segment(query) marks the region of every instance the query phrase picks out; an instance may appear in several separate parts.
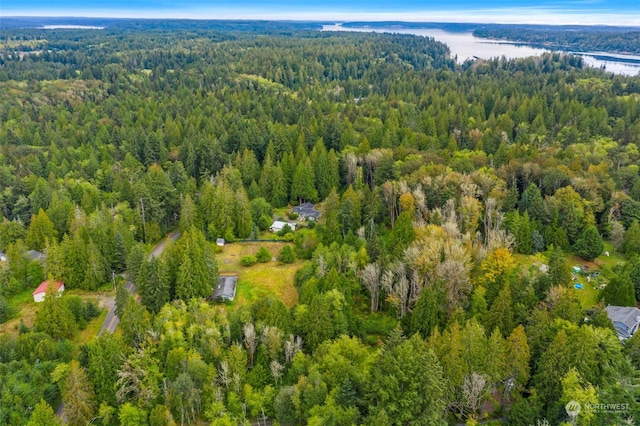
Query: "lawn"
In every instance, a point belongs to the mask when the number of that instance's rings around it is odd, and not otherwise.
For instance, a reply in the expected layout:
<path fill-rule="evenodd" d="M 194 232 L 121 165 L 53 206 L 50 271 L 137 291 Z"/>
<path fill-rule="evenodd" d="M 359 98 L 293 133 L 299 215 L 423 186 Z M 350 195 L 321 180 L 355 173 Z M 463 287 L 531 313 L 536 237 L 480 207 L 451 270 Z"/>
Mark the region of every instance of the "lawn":
<path fill-rule="evenodd" d="M 90 321 L 85 329 L 80 331 L 73 340 L 75 344 L 80 345 L 88 343 L 95 337 L 97 336 L 110 310 L 103 308 L 98 316 Z"/>
<path fill-rule="evenodd" d="M 0 333 L 8 333 L 18 335 L 19 327 L 21 321 L 28 327 L 33 327 L 38 306 L 33 300 L 32 293 L 33 289 L 27 289 L 9 299 L 9 304 L 17 310 L 17 314 L 10 320 L 3 324 L 0 324 Z M 106 306 L 107 308 L 103 310 L 98 318 L 91 321 L 85 331 L 84 329 L 76 339 L 80 339 L 83 334 L 82 339 L 90 340 L 93 335 L 96 335 L 100 328 L 114 297 L 112 285 L 107 285 L 95 291 L 71 290 L 64 293 L 67 295 L 75 295 L 80 296 L 84 301 L 92 300 L 99 304 L 101 307 Z M 93 331 L 93 334 L 89 334 Z"/>
<path fill-rule="evenodd" d="M 611 267 L 615 266 L 626 261 L 624 255 L 616 251 L 609 242 L 604 242 L 604 251 L 609 252 L 609 256 L 602 254 L 591 262 L 583 259 L 573 253 L 567 253 L 566 258 L 570 266 L 588 266 L 586 270 L 590 273 L 597 271 L 601 272 L 601 276 L 597 278 L 592 278 L 590 282 L 587 281 L 586 276 L 581 274 L 574 283 L 582 283 L 583 289 L 576 289 L 572 284 L 572 289 L 580 301 L 582 308 L 587 309 L 595 305 L 599 302 L 600 288 L 600 284 L 606 284 L 611 275 Z M 519 264 L 529 267 L 537 262 L 546 262 L 546 259 L 540 258 L 540 254 L 536 255 L 531 255 L 513 254 Z"/>
<path fill-rule="evenodd" d="M 19 327 L 21 319 L 29 328 L 33 325 L 35 318 L 36 310 L 36 304 L 33 300 L 32 289 L 28 289 L 12 297 L 8 300 L 9 304 L 16 310 L 17 314 L 10 320 L 0 325 L 0 333 L 7 333 L 17 335 L 19 330 Z"/>
<path fill-rule="evenodd" d="M 298 303 L 298 295 L 294 285 L 294 277 L 296 272 L 302 264 L 301 260 L 292 264 L 284 265 L 272 260 L 266 263 L 258 263 L 249 267 L 240 266 L 241 257 L 255 254 L 261 246 L 266 248 L 271 252 L 273 257 L 277 257 L 280 250 L 286 245 L 293 245 L 285 243 L 265 242 L 257 243 L 235 243 L 225 245 L 217 256 L 220 275 L 237 273 L 239 277 L 235 301 L 231 305 L 237 307 L 254 301 L 270 294 L 277 296 L 288 308 Z"/>

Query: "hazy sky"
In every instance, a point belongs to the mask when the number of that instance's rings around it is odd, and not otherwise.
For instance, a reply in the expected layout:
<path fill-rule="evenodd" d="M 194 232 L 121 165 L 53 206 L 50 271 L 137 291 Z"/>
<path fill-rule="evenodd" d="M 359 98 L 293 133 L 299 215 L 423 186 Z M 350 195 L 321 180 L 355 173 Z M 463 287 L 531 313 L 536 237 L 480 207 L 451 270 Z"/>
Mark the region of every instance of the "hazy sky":
<path fill-rule="evenodd" d="M 512 0 L 475 1 L 467 0 L 400 0 L 392 1 L 370 0 L 304 0 L 300 1 L 286 0 L 123 0 L 0 0 L 0 16 L 84 16 L 107 17 L 140 17 L 221 19 L 230 18 L 261 19 L 346 20 L 381 20 L 520 23 L 640 25 L 640 0 L 582 0 L 568 1 L 526 0 L 522 1 Z"/>

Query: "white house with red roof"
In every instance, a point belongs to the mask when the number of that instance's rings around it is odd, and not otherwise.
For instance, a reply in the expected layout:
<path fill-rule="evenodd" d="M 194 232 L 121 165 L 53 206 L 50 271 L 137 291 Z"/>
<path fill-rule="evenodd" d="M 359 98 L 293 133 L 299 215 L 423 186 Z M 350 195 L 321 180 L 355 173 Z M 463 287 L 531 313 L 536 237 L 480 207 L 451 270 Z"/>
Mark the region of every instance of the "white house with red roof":
<path fill-rule="evenodd" d="M 49 285 L 49 280 L 43 282 L 36 288 L 32 294 L 35 303 L 43 302 L 45 298 L 47 289 Z M 64 283 L 60 281 L 51 283 L 51 287 L 52 291 L 58 292 L 59 297 L 65 289 Z"/>

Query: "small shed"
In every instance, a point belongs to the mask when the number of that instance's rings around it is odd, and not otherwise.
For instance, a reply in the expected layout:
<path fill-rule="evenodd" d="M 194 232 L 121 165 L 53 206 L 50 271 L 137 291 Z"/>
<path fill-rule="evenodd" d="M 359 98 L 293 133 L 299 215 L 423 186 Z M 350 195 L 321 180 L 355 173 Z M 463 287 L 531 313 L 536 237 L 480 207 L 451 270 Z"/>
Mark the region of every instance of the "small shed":
<path fill-rule="evenodd" d="M 0 250 L 0 262 L 6 262 L 7 260 L 7 258 L 4 252 Z"/>
<path fill-rule="evenodd" d="M 274 221 L 271 226 L 270 229 L 271 232 L 276 233 L 280 232 L 284 227 L 285 225 L 289 225 L 292 231 L 296 231 L 296 225 L 298 225 L 294 222 Z"/>
<path fill-rule="evenodd" d="M 213 299 L 217 300 L 232 301 L 234 300 L 236 292 L 237 276 L 220 276 L 218 282 L 218 286 L 213 292 Z"/>
<path fill-rule="evenodd" d="M 299 220 L 304 220 L 317 221 L 321 214 L 316 208 L 315 210 L 315 205 L 311 203 L 304 203 L 299 206 L 293 207 L 293 212 L 298 214 Z"/>
<path fill-rule="evenodd" d="M 32 294 L 33 296 L 34 302 L 39 303 L 44 301 L 48 287 L 49 287 L 49 280 L 43 282 L 36 288 Z M 60 281 L 58 281 L 51 284 L 52 290 L 56 292 L 60 296 L 64 292 L 65 288 L 64 283 Z"/>
<path fill-rule="evenodd" d="M 225 239 L 223 238 L 217 238 L 216 243 L 216 245 L 220 247 L 224 247 L 225 243 Z"/>

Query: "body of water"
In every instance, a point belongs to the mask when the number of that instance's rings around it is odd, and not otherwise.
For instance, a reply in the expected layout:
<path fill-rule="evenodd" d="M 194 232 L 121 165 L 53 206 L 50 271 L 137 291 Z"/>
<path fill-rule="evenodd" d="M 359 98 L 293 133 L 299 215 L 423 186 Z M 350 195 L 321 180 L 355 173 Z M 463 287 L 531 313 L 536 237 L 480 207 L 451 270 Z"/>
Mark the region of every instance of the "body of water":
<path fill-rule="evenodd" d="M 421 28 L 356 28 L 344 27 L 339 24 L 323 26 L 323 31 L 342 31 L 408 34 L 435 38 L 435 39 L 448 45 L 452 56 L 457 58 L 457 62 L 461 63 L 468 59 L 480 58 L 485 59 L 504 56 L 509 59 L 531 56 L 538 56 L 550 50 L 525 44 L 506 41 L 493 40 L 475 37 L 471 32 L 452 32 L 439 29 Z M 626 75 L 638 75 L 640 71 L 640 56 L 613 54 L 605 52 L 569 52 L 584 58 L 585 63 L 593 67 L 604 68 L 610 72 Z"/>

